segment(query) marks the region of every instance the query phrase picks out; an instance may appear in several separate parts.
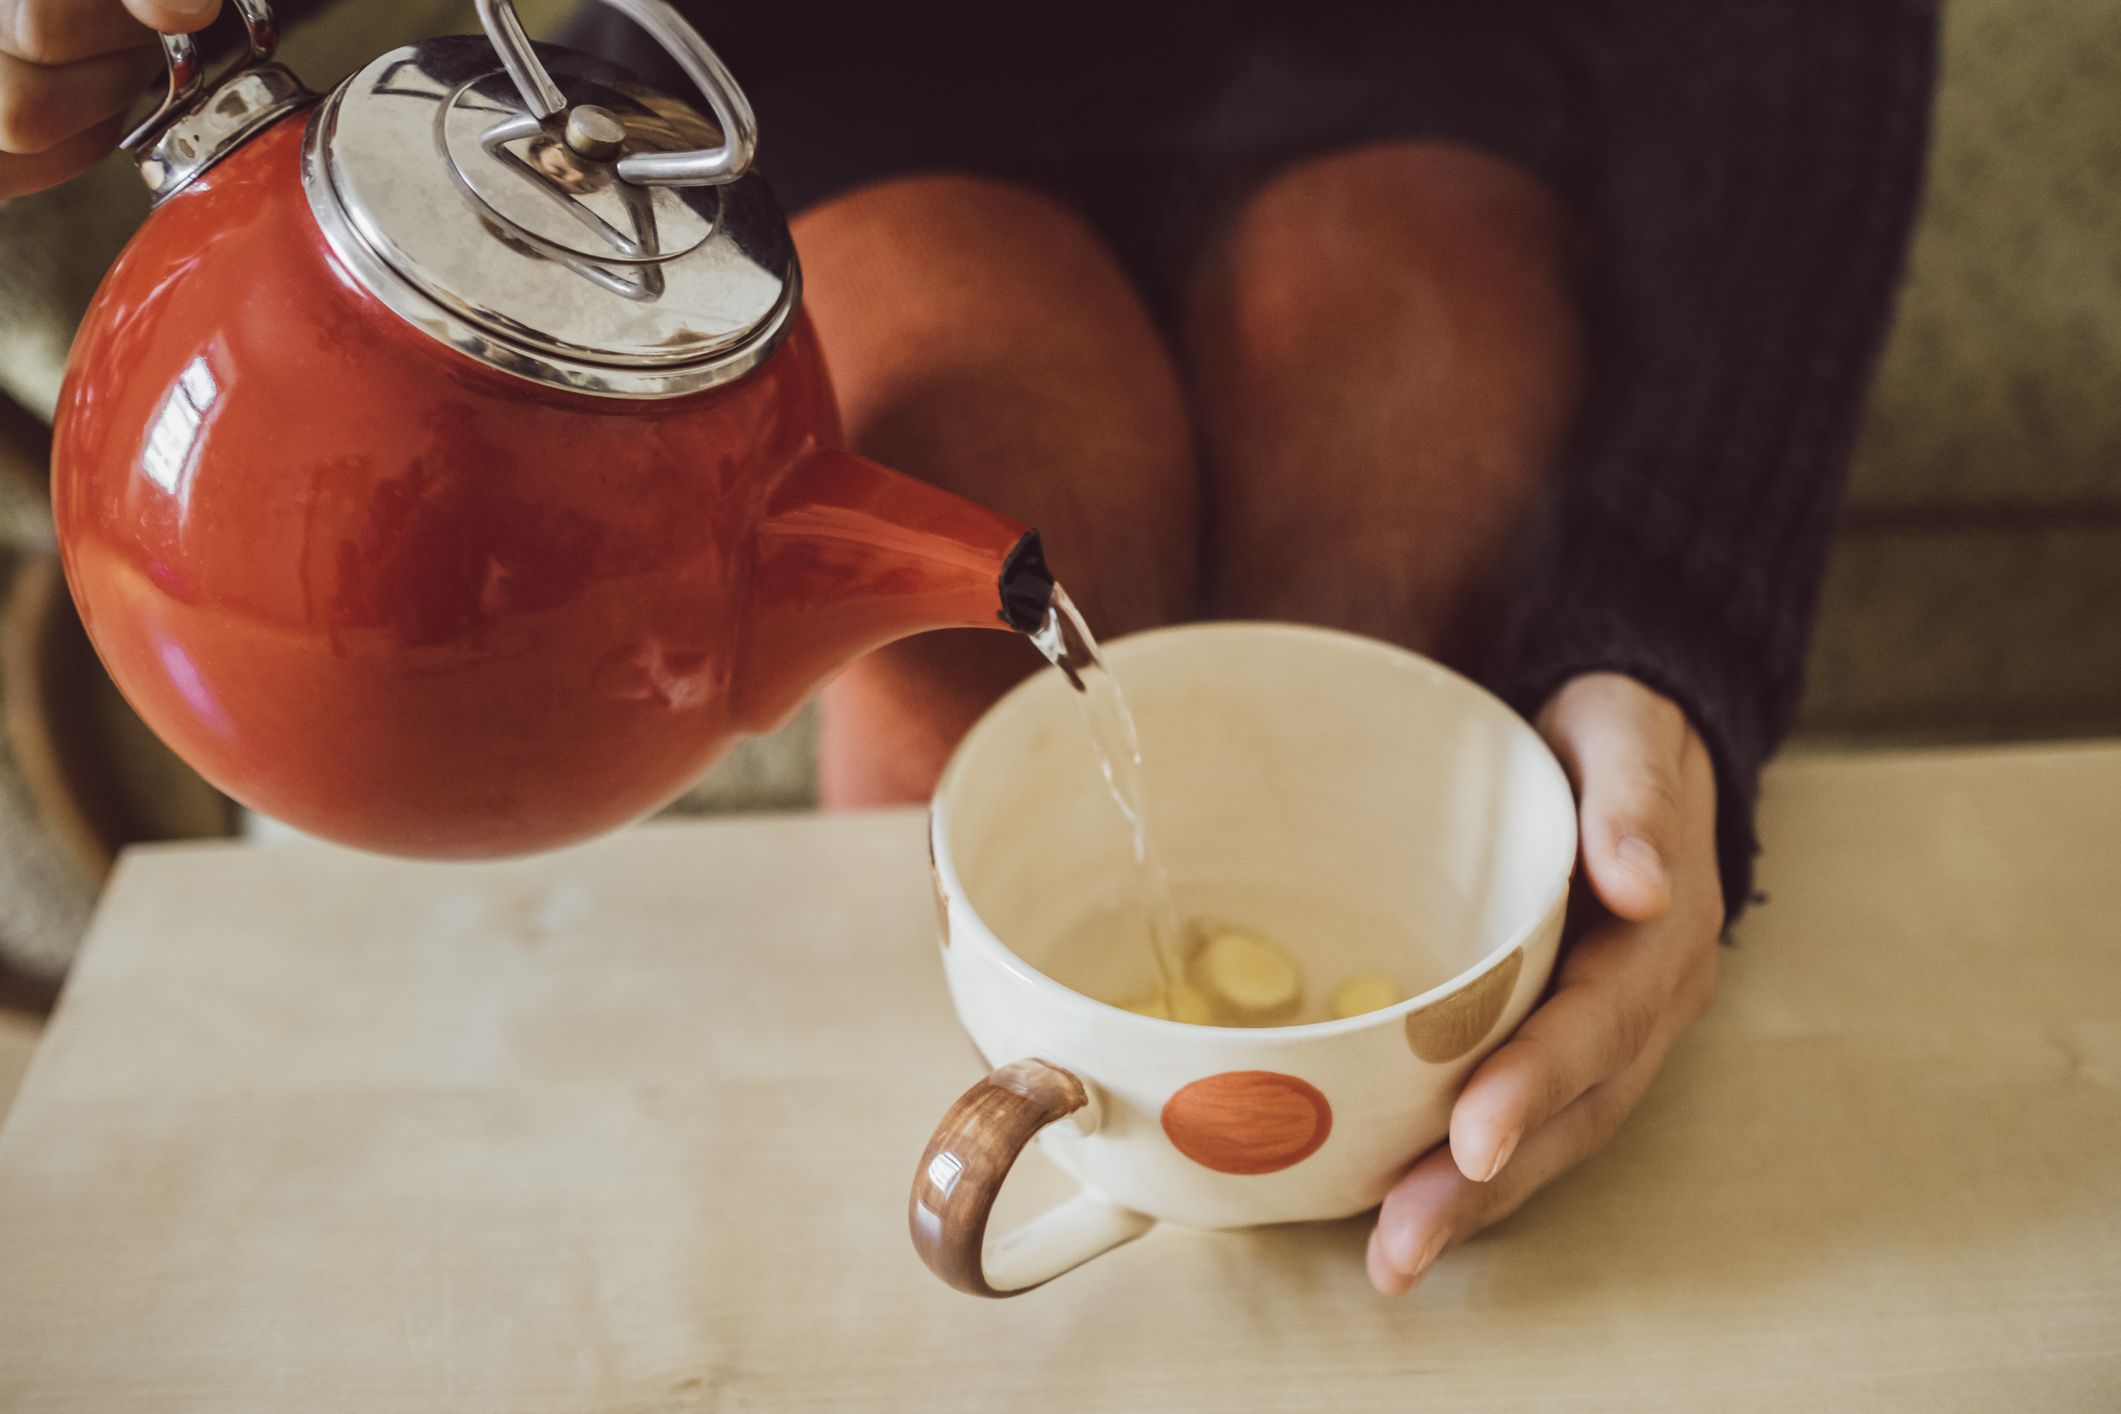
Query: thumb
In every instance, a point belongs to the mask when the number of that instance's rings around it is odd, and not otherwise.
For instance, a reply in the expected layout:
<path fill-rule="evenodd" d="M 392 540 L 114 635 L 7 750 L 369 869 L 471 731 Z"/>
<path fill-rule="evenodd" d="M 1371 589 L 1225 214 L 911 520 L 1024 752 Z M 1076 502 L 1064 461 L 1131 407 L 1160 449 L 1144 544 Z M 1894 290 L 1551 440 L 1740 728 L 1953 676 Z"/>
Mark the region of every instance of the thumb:
<path fill-rule="evenodd" d="M 1603 674 L 1574 681 L 1558 694 L 1540 723 L 1579 791 L 1582 863 L 1598 900 L 1618 917 L 1640 924 L 1663 916 L 1671 902 L 1669 867 L 1683 824 L 1682 764 L 1686 739 L 1685 719 L 1672 704 L 1630 679 Z"/>
<path fill-rule="evenodd" d="M 125 7 L 139 22 L 156 31 L 167 33 L 188 33 L 203 29 L 215 19 L 220 8 L 220 0 L 125 0 Z"/>

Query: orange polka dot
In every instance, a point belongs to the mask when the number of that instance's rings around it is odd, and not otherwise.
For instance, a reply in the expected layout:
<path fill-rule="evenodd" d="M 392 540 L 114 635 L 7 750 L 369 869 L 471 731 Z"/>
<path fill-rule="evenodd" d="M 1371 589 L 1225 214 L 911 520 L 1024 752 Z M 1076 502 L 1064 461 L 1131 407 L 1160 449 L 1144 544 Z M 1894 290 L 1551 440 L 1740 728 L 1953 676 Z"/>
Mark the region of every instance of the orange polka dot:
<path fill-rule="evenodd" d="M 1244 1175 L 1266 1174 L 1288 1168 L 1315 1152 L 1325 1141 L 1331 1129 L 1331 1107 L 1322 1092 L 1297 1077 L 1268 1071 L 1242 1071 L 1217 1074 L 1191 1083 L 1178 1090 L 1162 1108 L 1161 1125 L 1175 1147 L 1193 1161 L 1219 1172 Z"/>

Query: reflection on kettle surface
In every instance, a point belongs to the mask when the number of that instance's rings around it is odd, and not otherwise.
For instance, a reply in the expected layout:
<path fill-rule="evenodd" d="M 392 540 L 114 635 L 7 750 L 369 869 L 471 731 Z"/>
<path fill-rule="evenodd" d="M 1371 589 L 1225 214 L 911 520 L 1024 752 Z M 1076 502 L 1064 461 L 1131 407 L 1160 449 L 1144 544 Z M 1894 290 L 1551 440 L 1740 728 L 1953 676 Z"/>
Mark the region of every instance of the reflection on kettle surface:
<path fill-rule="evenodd" d="M 232 729 L 232 724 L 181 643 L 166 638 L 157 645 L 157 655 L 173 688 L 191 706 L 199 721 L 224 738 Z"/>
<path fill-rule="evenodd" d="M 152 420 L 141 453 L 141 468 L 147 479 L 177 500 L 181 517 L 191 475 L 196 468 L 202 428 L 219 388 L 203 355 L 192 358 L 166 393 Z"/>
<path fill-rule="evenodd" d="M 562 189 L 573 195 L 587 195 L 607 189 L 611 180 L 602 172 L 586 167 L 558 140 L 542 133 L 528 143 L 529 161 Z"/>

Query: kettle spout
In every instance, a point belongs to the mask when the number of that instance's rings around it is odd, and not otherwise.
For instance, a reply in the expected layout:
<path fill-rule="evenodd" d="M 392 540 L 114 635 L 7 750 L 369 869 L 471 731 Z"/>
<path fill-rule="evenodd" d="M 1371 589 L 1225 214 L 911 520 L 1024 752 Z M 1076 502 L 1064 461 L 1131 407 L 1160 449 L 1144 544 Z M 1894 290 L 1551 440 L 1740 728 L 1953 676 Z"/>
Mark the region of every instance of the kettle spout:
<path fill-rule="evenodd" d="M 754 732 L 776 726 L 834 671 L 865 653 L 913 633 L 948 627 L 991 627 L 1034 633 L 1044 620 L 1054 585 L 1037 532 L 1010 517 L 844 451 L 819 447 L 796 466 L 777 488 L 759 530 L 747 635 L 736 682 L 738 725 Z"/>

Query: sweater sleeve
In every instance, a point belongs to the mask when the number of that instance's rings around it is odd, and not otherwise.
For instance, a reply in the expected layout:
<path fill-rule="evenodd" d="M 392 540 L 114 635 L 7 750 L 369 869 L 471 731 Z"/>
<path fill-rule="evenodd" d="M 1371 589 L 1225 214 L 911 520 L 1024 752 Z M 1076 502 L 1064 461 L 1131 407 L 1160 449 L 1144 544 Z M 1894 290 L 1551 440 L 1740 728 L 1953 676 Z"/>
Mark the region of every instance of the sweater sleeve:
<path fill-rule="evenodd" d="M 1892 305 L 1920 187 L 1935 66 L 1936 12 L 1932 0 L 1621 0 L 1599 99 L 1600 127 L 1588 201 L 1595 246 L 1590 296 L 1593 374 L 1585 416 L 1531 536 L 1488 674 L 1500 693 L 1529 714 L 1569 676 L 1603 669 L 1630 674 L 1683 706 L 1710 749 L 1719 785 L 1718 847 L 1728 914 L 1752 901 L 1753 817 L 1760 767 L 1790 730 L 1801 692 L 1804 658 L 1853 439 Z"/>

